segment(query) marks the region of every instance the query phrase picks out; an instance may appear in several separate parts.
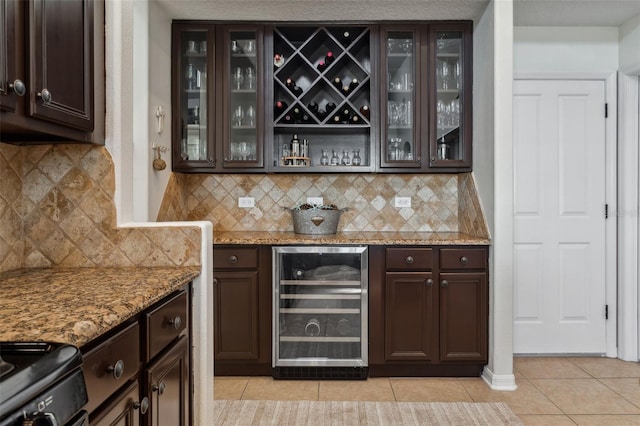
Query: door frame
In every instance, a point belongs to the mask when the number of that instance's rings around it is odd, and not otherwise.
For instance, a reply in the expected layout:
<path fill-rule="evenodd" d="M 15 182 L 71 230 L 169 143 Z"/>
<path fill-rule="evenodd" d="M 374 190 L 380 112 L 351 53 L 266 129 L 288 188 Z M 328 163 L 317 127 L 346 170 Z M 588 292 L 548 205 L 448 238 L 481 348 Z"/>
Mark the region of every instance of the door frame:
<path fill-rule="evenodd" d="M 640 62 L 620 71 L 618 91 L 619 95 L 619 162 L 618 179 L 620 200 L 617 213 L 619 224 L 618 232 L 619 238 L 619 257 L 618 261 L 619 283 L 619 348 L 618 357 L 626 361 L 638 361 L 640 357 L 640 294 L 638 287 L 640 272 L 638 261 L 640 254 L 640 224 L 637 208 L 640 197 L 640 174 L 638 170 L 640 163 L 640 151 L 638 144 L 640 137 Z"/>
<path fill-rule="evenodd" d="M 514 73 L 514 80 L 594 80 L 603 81 L 605 85 L 605 101 L 608 106 L 608 114 L 605 123 L 605 202 L 609 207 L 609 215 L 605 223 L 605 244 L 606 248 L 605 269 L 605 296 L 608 307 L 608 319 L 606 323 L 606 357 L 618 357 L 617 341 L 618 317 L 617 263 L 617 230 L 618 214 L 615 214 L 617 202 L 617 73 L 592 72 L 590 73 Z"/>

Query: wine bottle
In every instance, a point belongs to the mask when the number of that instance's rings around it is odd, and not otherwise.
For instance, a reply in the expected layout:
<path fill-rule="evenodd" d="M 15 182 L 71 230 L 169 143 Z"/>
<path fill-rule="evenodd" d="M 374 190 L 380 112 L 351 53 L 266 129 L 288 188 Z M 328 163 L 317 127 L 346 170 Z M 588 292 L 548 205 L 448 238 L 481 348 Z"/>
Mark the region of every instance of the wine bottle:
<path fill-rule="evenodd" d="M 328 102 L 326 105 L 325 110 L 326 108 L 326 113 L 329 114 L 336 109 L 336 104 L 332 102 Z"/>
<path fill-rule="evenodd" d="M 360 117 L 356 114 L 351 117 L 349 121 L 351 125 L 352 124 L 361 124 L 361 122 Z"/>
<path fill-rule="evenodd" d="M 345 46 L 347 46 L 351 44 L 351 36 L 349 31 L 344 31 L 341 37 L 341 43 Z"/>
<path fill-rule="evenodd" d="M 292 93 L 297 97 L 299 97 L 302 93 L 303 92 L 301 88 L 299 86 L 295 85 L 294 86 L 292 90 Z"/>
<path fill-rule="evenodd" d="M 309 102 L 307 106 L 309 111 L 315 114 L 317 113 L 318 109 L 318 105 L 316 102 L 312 101 L 310 102 Z"/>
<path fill-rule="evenodd" d="M 300 120 L 302 117 L 302 110 L 298 107 L 296 105 L 292 111 L 292 116 L 295 121 Z"/>
<path fill-rule="evenodd" d="M 304 113 L 303 112 L 301 119 L 302 123 L 311 123 L 311 118 L 308 114 Z"/>
<path fill-rule="evenodd" d="M 342 117 L 340 113 L 338 113 L 334 115 L 333 116 L 331 119 L 331 123 L 334 124 L 340 124 L 342 121 Z"/>
<path fill-rule="evenodd" d="M 287 78 L 285 81 L 285 85 L 291 92 L 295 86 L 295 83 L 292 78 Z"/>
<path fill-rule="evenodd" d="M 293 123 L 293 118 L 290 114 L 286 114 L 283 119 L 284 123 L 289 124 Z"/>
<path fill-rule="evenodd" d="M 277 101 L 275 104 L 274 112 L 274 116 L 277 117 L 281 115 L 286 109 L 288 105 L 283 101 Z"/>
<path fill-rule="evenodd" d="M 356 90 L 354 89 L 359 85 L 359 81 L 355 78 L 353 79 L 352 79 L 349 85 L 349 87 L 350 91 Z"/>
<path fill-rule="evenodd" d="M 341 88 L 341 92 L 342 92 L 344 96 L 348 96 L 348 95 L 350 92 L 350 87 L 349 85 L 345 85 Z"/>
<path fill-rule="evenodd" d="M 347 108 L 343 108 L 340 114 L 341 114 L 342 120 L 343 121 L 348 122 L 351 116 L 351 111 Z"/>
<path fill-rule="evenodd" d="M 327 65 L 323 60 L 319 61 L 316 67 L 319 72 L 323 72 L 327 67 Z"/>
<path fill-rule="evenodd" d="M 370 109 L 368 105 L 364 105 L 360 107 L 360 113 L 367 119 L 371 118 L 370 117 Z"/>
<path fill-rule="evenodd" d="M 308 336 L 315 337 L 320 335 L 321 328 L 320 327 L 320 323 L 317 319 L 313 318 L 309 320 L 308 320 L 305 326 L 304 330 L 306 335 Z"/>
<path fill-rule="evenodd" d="M 333 82 L 333 84 L 337 89 L 341 91 L 342 87 L 342 81 L 340 77 L 335 77 L 332 82 Z"/>
<path fill-rule="evenodd" d="M 325 56 L 325 60 L 324 61 L 327 67 L 328 66 L 332 64 L 330 63 L 333 63 L 335 59 L 335 58 L 332 52 L 330 51 L 329 50 Z"/>
<path fill-rule="evenodd" d="M 274 56 L 274 66 L 277 68 L 282 67 L 280 66 L 284 65 L 285 60 L 283 55 L 276 53 Z"/>

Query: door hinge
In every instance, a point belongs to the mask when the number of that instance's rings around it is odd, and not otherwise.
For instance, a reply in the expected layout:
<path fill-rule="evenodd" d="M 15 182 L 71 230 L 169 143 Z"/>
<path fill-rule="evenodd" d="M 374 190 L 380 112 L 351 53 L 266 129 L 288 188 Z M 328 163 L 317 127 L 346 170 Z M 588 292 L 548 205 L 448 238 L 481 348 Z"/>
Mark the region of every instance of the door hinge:
<path fill-rule="evenodd" d="M 605 305 L 605 320 L 608 320 L 609 316 L 608 305 Z"/>
<path fill-rule="evenodd" d="M 608 103 L 605 103 L 605 118 L 608 118 Z"/>
<path fill-rule="evenodd" d="M 608 204 L 605 204 L 605 219 L 608 219 L 609 213 Z"/>

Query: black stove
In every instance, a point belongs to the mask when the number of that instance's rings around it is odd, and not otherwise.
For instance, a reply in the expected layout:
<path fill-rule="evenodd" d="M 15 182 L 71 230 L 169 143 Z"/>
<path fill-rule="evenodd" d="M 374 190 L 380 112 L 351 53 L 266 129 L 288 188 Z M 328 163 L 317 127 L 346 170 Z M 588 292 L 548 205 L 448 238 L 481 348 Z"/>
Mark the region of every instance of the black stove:
<path fill-rule="evenodd" d="M 88 400 L 82 369 L 82 356 L 78 348 L 64 344 L 40 342 L 0 342 L 0 426 L 37 425 L 73 426 L 88 425 L 88 415 L 83 409 Z"/>

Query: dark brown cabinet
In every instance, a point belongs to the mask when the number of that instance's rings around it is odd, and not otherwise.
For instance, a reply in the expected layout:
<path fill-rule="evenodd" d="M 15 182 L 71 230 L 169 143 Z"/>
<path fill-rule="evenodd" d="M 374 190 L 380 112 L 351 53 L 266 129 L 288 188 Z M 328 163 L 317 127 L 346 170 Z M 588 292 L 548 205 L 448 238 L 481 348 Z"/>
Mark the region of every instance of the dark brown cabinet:
<path fill-rule="evenodd" d="M 270 246 L 214 246 L 214 343 L 215 363 L 214 370 L 216 375 L 228 375 L 271 374 L 271 278 L 270 271 L 271 257 Z"/>
<path fill-rule="evenodd" d="M 190 395 L 189 378 L 189 340 L 187 336 L 182 336 L 165 354 L 160 356 L 145 372 L 146 396 L 150 400 L 148 426 L 189 426 L 189 399 Z"/>
<path fill-rule="evenodd" d="M 322 25 L 306 23 L 262 25 L 248 24 L 213 24 L 206 22 L 175 21 L 173 25 L 173 109 L 179 113 L 173 115 L 173 170 L 187 172 L 319 172 L 342 173 L 367 172 L 396 173 L 462 172 L 471 170 L 472 23 L 464 21 L 398 22 L 365 25 L 338 23 Z"/>
<path fill-rule="evenodd" d="M 215 25 L 205 22 L 185 22 L 175 21 L 172 27 L 172 49 L 173 53 L 172 74 L 173 119 L 172 123 L 173 149 L 172 166 L 174 171 L 189 172 L 239 172 L 264 171 L 263 136 L 264 103 L 263 72 L 263 27 L 259 25 Z"/>
<path fill-rule="evenodd" d="M 0 104 L 2 123 L 1 138 L 3 142 L 25 143 L 30 142 L 73 141 L 103 143 L 104 131 L 104 72 L 99 72 L 104 66 L 103 42 L 104 3 L 100 1 L 80 0 L 58 1 L 33 0 L 25 1 L 1 0 L 0 5 L 0 28 L 2 48 L 0 48 Z"/>
<path fill-rule="evenodd" d="M 146 413 L 148 400 L 144 401 L 145 407 L 139 400 L 140 391 L 138 381 L 136 380 L 123 390 L 105 409 L 101 411 L 100 415 L 92 420 L 91 424 L 95 426 L 140 426 L 140 410 Z"/>
<path fill-rule="evenodd" d="M 90 414 L 91 424 L 110 426 L 160 425 L 185 426 L 190 425 L 190 285 L 139 314 L 103 337 L 82 348 L 84 359 L 83 368 L 89 399 L 86 409 Z"/>
<path fill-rule="evenodd" d="M 370 331 L 370 376 L 397 376 L 478 376 L 487 360 L 488 336 L 488 249 L 484 247 L 370 247 Z"/>

